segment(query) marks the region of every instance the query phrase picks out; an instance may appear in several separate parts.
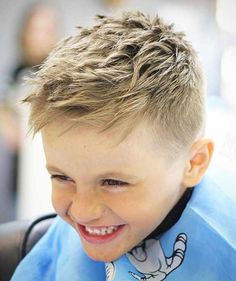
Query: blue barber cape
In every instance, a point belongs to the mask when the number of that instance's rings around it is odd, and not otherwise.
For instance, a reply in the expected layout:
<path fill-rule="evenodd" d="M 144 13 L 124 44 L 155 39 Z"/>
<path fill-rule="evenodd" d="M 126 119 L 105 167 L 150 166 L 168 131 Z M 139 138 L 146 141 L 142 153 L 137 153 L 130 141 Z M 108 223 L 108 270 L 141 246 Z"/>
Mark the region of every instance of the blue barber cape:
<path fill-rule="evenodd" d="M 129 253 L 110 263 L 97 262 L 90 259 L 84 252 L 78 235 L 74 229 L 61 219 L 57 218 L 49 230 L 24 259 L 17 268 L 11 281 L 118 281 L 140 280 L 157 281 L 165 280 L 170 281 L 236 281 L 236 181 L 227 180 L 227 189 L 220 186 L 206 176 L 201 183 L 195 189 L 178 222 L 167 231 L 159 237 L 143 241 Z M 220 185 L 224 183 L 224 178 L 220 178 Z"/>

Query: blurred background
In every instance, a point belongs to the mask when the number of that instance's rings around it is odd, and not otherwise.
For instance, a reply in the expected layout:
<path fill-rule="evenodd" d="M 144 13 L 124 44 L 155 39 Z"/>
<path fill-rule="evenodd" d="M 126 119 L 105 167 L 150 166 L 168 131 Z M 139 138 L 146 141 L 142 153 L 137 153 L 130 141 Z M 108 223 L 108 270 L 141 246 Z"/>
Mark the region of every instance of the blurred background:
<path fill-rule="evenodd" d="M 40 134 L 33 139 L 27 135 L 27 109 L 19 103 L 26 91 L 23 81 L 23 77 L 37 70 L 38 66 L 45 58 L 58 40 L 76 32 L 76 26 L 87 26 L 93 23 L 94 16 L 98 13 L 110 14 L 122 10 L 139 10 L 152 15 L 158 14 L 170 23 L 174 22 L 177 29 L 184 31 L 199 54 L 207 77 L 208 111 L 207 135 L 215 139 L 216 147 L 213 162 L 232 172 L 236 177 L 236 79 L 235 75 L 236 55 L 236 0 L 230 0 L 91 0 L 53 0 L 43 1 L 21 0 L 0 0 L 0 107 L 0 223 L 16 219 L 27 219 L 53 211 L 50 201 L 50 183 L 49 176 L 45 170 L 45 163 Z"/>

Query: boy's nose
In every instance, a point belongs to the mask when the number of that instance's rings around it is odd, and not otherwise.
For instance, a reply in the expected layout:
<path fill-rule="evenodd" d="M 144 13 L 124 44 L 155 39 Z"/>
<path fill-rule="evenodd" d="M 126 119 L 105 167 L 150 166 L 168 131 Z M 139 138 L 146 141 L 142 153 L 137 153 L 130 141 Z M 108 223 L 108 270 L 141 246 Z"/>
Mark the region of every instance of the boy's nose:
<path fill-rule="evenodd" d="M 96 198 L 96 195 L 90 195 L 88 194 L 84 195 L 80 194 L 75 197 L 70 207 L 70 211 L 69 212 L 72 217 L 73 220 L 80 224 L 88 224 L 98 220 L 102 217 L 105 210 L 105 205 L 100 202 L 98 198 Z"/>

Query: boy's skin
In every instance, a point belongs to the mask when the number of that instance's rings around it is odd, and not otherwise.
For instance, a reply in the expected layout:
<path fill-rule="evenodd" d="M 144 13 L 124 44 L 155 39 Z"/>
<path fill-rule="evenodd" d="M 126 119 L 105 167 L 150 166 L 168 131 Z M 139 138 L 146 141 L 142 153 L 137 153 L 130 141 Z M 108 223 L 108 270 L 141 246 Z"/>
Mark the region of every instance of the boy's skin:
<path fill-rule="evenodd" d="M 62 118 L 51 122 L 42 129 L 42 135 L 48 170 L 52 177 L 52 203 L 57 213 L 76 229 L 81 238 L 82 243 L 86 253 L 93 259 L 108 262 L 116 259 L 126 253 L 146 237 L 160 224 L 188 187 L 193 187 L 200 182 L 209 164 L 213 150 L 212 140 L 200 137 L 189 147 L 183 150 L 176 159 L 171 161 L 167 154 L 163 153 L 164 149 L 156 142 L 151 129 L 145 122 L 141 123 L 120 143 L 120 131 L 114 129 L 100 133 L 98 128 L 81 125 L 71 128 L 71 123 Z M 100 235 L 83 234 L 84 230 L 82 226 L 89 226 L 92 230 L 110 226 L 123 226 L 113 233 L 110 239 Z M 130 176 L 122 175 L 118 173 L 126 174 Z"/>

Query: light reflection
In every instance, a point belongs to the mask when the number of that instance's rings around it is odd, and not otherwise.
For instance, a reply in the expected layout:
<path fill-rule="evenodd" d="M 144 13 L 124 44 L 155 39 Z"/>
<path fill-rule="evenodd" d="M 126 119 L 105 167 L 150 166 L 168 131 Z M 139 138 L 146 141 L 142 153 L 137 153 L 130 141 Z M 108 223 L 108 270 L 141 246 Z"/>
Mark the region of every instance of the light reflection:
<path fill-rule="evenodd" d="M 236 1 L 234 0 L 217 0 L 216 11 L 216 20 L 219 26 L 219 28 L 226 32 L 235 33 L 236 33 L 236 19 L 235 15 L 236 9 Z"/>
<path fill-rule="evenodd" d="M 236 82 L 235 75 L 236 55 L 236 46 L 232 46 L 234 47 L 228 47 L 225 51 L 222 58 L 221 70 L 222 80 L 222 95 L 225 100 L 229 106 L 235 108 L 236 110 Z"/>

